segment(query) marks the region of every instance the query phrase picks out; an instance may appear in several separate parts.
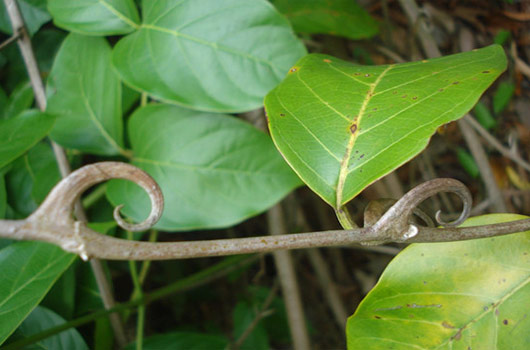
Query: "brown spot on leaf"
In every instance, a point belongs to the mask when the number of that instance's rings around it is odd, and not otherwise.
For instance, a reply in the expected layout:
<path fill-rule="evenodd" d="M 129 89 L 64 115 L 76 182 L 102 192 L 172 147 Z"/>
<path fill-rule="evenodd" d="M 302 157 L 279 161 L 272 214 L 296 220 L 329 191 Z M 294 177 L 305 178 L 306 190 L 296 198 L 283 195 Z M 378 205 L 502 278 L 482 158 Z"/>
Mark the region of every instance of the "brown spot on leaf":
<path fill-rule="evenodd" d="M 349 128 L 351 133 L 353 134 L 357 131 L 357 127 L 358 127 L 356 123 L 353 123 Z"/>
<path fill-rule="evenodd" d="M 393 91 L 393 94 L 397 94 L 397 91 Z"/>
<path fill-rule="evenodd" d="M 429 62 L 427 61 L 429 60 L 423 60 L 420 62 L 425 63 Z"/>
<path fill-rule="evenodd" d="M 417 98 L 419 97 L 415 96 L 411 99 L 416 100 L 417 100 Z"/>
<path fill-rule="evenodd" d="M 357 72 L 353 74 L 356 76 L 358 76 L 362 73 Z"/>
<path fill-rule="evenodd" d="M 459 81 L 455 81 L 451 84 L 455 85 L 459 84 Z"/>
<path fill-rule="evenodd" d="M 442 324 L 443 327 L 446 328 L 447 328 L 451 329 L 456 328 L 448 322 L 447 321 L 443 321 Z"/>
<path fill-rule="evenodd" d="M 445 90 L 442 88 L 441 88 L 437 91 L 442 92 Z"/>
<path fill-rule="evenodd" d="M 366 73 L 368 74 L 363 75 L 366 77 L 370 77 L 370 74 Z"/>
<path fill-rule="evenodd" d="M 508 323 L 509 323 L 507 319 L 504 319 L 503 322 L 504 325 L 508 325 Z"/>
<path fill-rule="evenodd" d="M 333 62 L 329 59 L 323 59 L 323 62 L 328 63 L 330 63 Z"/>
<path fill-rule="evenodd" d="M 377 315 L 374 315 L 374 318 L 377 319 L 381 319 L 381 317 Z"/>
<path fill-rule="evenodd" d="M 408 96 L 405 94 L 400 97 L 405 98 Z"/>
<path fill-rule="evenodd" d="M 286 115 L 284 113 L 280 113 L 280 117 L 284 117 Z"/>
<path fill-rule="evenodd" d="M 292 67 L 289 72 L 292 73 L 296 72 L 298 69 L 297 67 Z"/>
<path fill-rule="evenodd" d="M 488 70 L 486 70 L 481 72 L 484 74 L 487 74 L 491 72 Z"/>

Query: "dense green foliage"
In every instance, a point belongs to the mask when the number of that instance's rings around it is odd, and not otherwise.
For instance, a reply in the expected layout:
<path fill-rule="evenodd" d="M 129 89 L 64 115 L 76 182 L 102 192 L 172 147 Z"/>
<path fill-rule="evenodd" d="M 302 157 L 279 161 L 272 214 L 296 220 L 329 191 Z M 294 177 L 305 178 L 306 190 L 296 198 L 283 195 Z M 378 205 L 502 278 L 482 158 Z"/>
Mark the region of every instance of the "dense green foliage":
<path fill-rule="evenodd" d="M 33 212 L 60 177 L 49 140 L 64 147 L 74 168 L 85 163 L 111 159 L 129 162 L 147 171 L 160 185 L 165 197 L 165 211 L 155 229 L 177 234 L 182 231 L 229 228 L 265 211 L 304 183 L 337 210 L 368 186 L 423 151 L 437 127 L 464 116 L 507 66 L 503 49 L 497 45 L 436 59 L 401 64 L 372 66 L 359 65 L 324 54 L 307 54 L 306 43 L 299 38 L 312 34 L 327 34 L 351 39 L 370 38 L 379 32 L 379 23 L 354 1 L 214 0 L 81 0 L 20 0 L 20 6 L 32 38 L 39 67 L 46 84 L 47 112 L 34 111 L 34 100 L 22 60 L 14 44 L 0 51 L 0 218 L 20 220 Z M 529 232 L 492 240 L 410 247 L 391 264 L 378 285 L 347 323 L 349 348 L 388 348 L 389 341 L 427 348 L 440 344 L 486 348 L 491 335 L 504 344 L 528 344 L 528 319 L 516 305 L 527 298 Z M 230 332 L 218 324 L 152 325 L 150 335 L 143 340 L 143 349 L 177 348 L 222 348 L 237 341 L 253 323 L 268 298 L 274 312 L 256 324 L 241 345 L 240 349 L 268 349 L 279 344 L 290 347 L 287 317 L 281 297 L 270 298 L 271 288 L 243 287 L 245 271 L 238 256 L 192 275 L 181 261 L 161 263 L 148 279 L 163 291 L 191 289 L 231 269 L 226 284 L 234 289 L 222 295 L 205 288 L 186 296 L 180 294 L 164 304 L 160 317 L 194 319 L 182 311 L 186 305 L 198 305 L 194 311 L 230 319 Z M 104 307 L 90 266 L 56 247 L 44 243 L 0 241 L 0 342 L 16 342 Z M 151 208 L 146 194 L 131 182 L 116 180 L 97 188 L 83 199 L 94 230 L 119 237 L 127 236 L 112 220 L 112 206 L 124 203 L 123 213 L 132 221 L 142 221 Z M 115 340 L 106 317 L 98 317 L 91 329 L 70 329 L 33 345 L 43 348 L 62 349 L 110 348 Z M 115 264 L 105 270 L 114 278 L 116 292 L 123 292 L 123 275 L 138 282 L 135 264 Z M 504 110 L 514 94 L 514 85 L 505 81 L 496 92 L 492 110 L 497 115 Z M 270 135 L 250 123 L 252 112 L 266 106 Z M 0 6 L 0 32 L 12 34 L 3 2 Z M 221 315 L 202 307 L 201 301 L 215 299 L 220 305 Z M 503 221 L 514 217 L 495 216 L 470 220 L 471 224 Z M 136 288 L 132 297 L 136 302 L 143 291 Z M 487 343 L 472 342 L 477 335 Z M 157 230 L 151 231 L 149 239 L 156 238 Z M 130 343 L 129 350 L 142 344 Z M 466 342 L 452 341 L 461 336 Z"/>

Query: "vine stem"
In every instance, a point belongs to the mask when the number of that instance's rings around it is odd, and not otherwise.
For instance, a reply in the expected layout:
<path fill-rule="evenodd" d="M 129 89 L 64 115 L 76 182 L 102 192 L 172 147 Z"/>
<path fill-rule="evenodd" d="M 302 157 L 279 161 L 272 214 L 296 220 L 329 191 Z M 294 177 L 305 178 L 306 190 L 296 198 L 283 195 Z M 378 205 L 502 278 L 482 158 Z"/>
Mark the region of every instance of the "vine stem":
<path fill-rule="evenodd" d="M 30 216 L 23 220 L 0 220 L 0 237 L 21 240 L 40 240 L 55 244 L 70 252 L 78 254 L 85 260 L 92 258 L 116 260 L 156 260 L 179 259 L 275 251 L 281 249 L 295 249 L 316 247 L 350 245 L 356 243 L 368 244 L 394 242 L 442 242 L 475 239 L 530 230 L 530 219 L 473 227 L 453 227 L 466 220 L 471 204 L 471 196 L 465 185 L 455 179 L 435 179 L 419 185 L 406 194 L 386 211 L 376 222 L 367 227 L 344 230 L 325 231 L 244 238 L 183 242 L 142 242 L 125 240 L 100 234 L 88 228 L 83 222 L 75 221 L 71 215 L 75 201 L 81 193 L 94 184 L 113 178 L 120 178 L 133 181 L 145 189 L 151 200 L 151 212 L 144 222 L 137 224 L 128 224 L 119 215 L 120 205 L 115 209 L 114 216 L 120 226 L 132 231 L 144 230 L 156 223 L 163 211 L 163 198 L 161 190 L 153 179 L 145 172 L 129 164 L 116 162 L 102 162 L 85 166 L 77 170 L 57 184 L 39 208 Z M 441 192 L 451 192 L 456 194 L 463 200 L 464 208 L 459 220 L 447 223 L 443 222 L 444 228 L 435 228 L 419 226 L 409 223 L 417 205 L 427 198 Z M 441 222 L 439 212 L 436 217 Z"/>
<path fill-rule="evenodd" d="M 44 87 L 39 70 L 30 39 L 21 14 L 18 5 L 15 0 L 4 0 L 5 5 L 11 24 L 13 33 L 17 38 L 17 43 L 21 53 L 31 83 L 37 106 L 41 111 L 45 111 L 47 101 Z M 104 306 L 108 309 L 115 305 L 115 301 L 108 281 L 105 276 L 101 262 L 94 258 L 90 263 L 97 283 Z M 71 172 L 71 168 L 64 149 L 53 141 L 51 141 L 52 148 L 62 177 L 67 177 Z M 115 333 L 118 344 L 122 347 L 127 343 L 124 328 L 118 314 L 114 313 L 109 315 L 110 321 Z M 77 200 L 75 207 L 75 214 L 79 221 L 87 221 L 86 215 L 79 200 Z"/>

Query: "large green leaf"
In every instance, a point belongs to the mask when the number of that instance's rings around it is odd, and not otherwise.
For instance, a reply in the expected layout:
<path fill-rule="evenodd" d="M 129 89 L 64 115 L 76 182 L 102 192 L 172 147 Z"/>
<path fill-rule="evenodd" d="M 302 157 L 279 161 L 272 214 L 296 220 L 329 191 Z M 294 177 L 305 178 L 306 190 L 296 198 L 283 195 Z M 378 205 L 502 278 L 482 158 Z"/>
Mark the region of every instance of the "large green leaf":
<path fill-rule="evenodd" d="M 51 18 L 50 14 L 46 10 L 46 0 L 18 0 L 17 2 L 24 20 L 24 22 L 31 36 L 32 35 L 37 32 L 42 25 L 50 20 Z M 0 31 L 12 35 L 12 28 L 10 19 L 6 10 L 4 1 L 0 1 Z"/>
<path fill-rule="evenodd" d="M 54 312 L 44 307 L 38 306 L 31 313 L 24 321 L 9 340 L 19 340 L 44 331 L 49 328 L 63 324 L 66 320 Z M 25 350 L 73 350 L 71 349 L 80 350 L 89 349 L 80 333 L 75 329 L 72 328 L 60 333 L 44 339 L 36 343 L 24 347 Z"/>
<path fill-rule="evenodd" d="M 133 163 L 151 174 L 161 187 L 165 197 L 165 211 L 156 227 L 168 230 L 183 230 L 229 226 L 269 208 L 300 183 L 298 178 L 288 167 L 274 148 L 269 136 L 246 123 L 230 116 L 197 112 L 170 105 L 151 105 L 135 111 L 129 122 L 129 134 L 134 154 Z M 144 191 L 129 181 L 116 180 L 109 183 L 107 193 L 110 200 L 114 205 L 125 203 L 123 211 L 138 221 L 143 219 L 150 211 L 150 203 Z"/>
<path fill-rule="evenodd" d="M 44 297 L 53 284 L 74 260 L 76 256 L 65 252 L 61 248 L 46 243 L 36 242 L 17 242 L 0 250 L 0 270 L 2 274 L 0 293 L 0 337 L 0 345 L 9 336 Z"/>
<path fill-rule="evenodd" d="M 168 0 L 148 1 L 142 3 L 143 23 L 138 31 L 121 40 L 114 48 L 113 63 L 125 82 L 137 89 L 147 92 L 157 98 L 199 110 L 230 112 L 251 110 L 261 106 L 263 98 L 268 91 L 278 84 L 290 66 L 305 53 L 305 48 L 294 35 L 287 21 L 266 0 L 184 0 L 176 2 Z"/>
<path fill-rule="evenodd" d="M 140 20 L 134 0 L 78 0 L 74 1 L 68 0 L 48 0 L 48 9 L 53 18 L 56 25 L 67 30 L 87 35 L 113 35 L 126 34 L 132 32 L 138 27 Z"/>
<path fill-rule="evenodd" d="M 57 115 L 57 122 L 51 134 L 53 140 L 65 147 L 77 149 L 86 152 L 105 155 L 114 155 L 122 152 L 123 127 L 121 117 L 121 84 L 110 64 L 111 48 L 104 38 L 100 38 L 83 36 L 78 34 L 70 34 L 64 41 L 58 53 L 48 80 L 47 93 L 49 94 L 47 112 Z"/>
<path fill-rule="evenodd" d="M 458 242 L 427 244 L 413 244 L 396 257 L 388 266 L 377 285 L 362 302 L 355 314 L 348 319 L 347 328 L 348 349 L 394 349 L 398 350 L 421 349 L 457 350 L 476 349 L 526 349 L 530 341 L 530 319 L 528 315 L 528 301 L 530 297 L 530 231 L 492 238 Z M 467 220 L 465 226 L 482 225 L 524 219 L 524 216 L 512 214 L 492 214 Z"/>
<path fill-rule="evenodd" d="M 506 67 L 506 59 L 502 47 L 495 45 L 481 49 L 435 59 L 410 63 L 380 66 L 359 66 L 328 56 L 318 54 L 308 55 L 297 62 L 283 82 L 266 96 L 265 104 L 270 124 L 271 135 L 276 145 L 290 165 L 307 184 L 311 188 L 333 207 L 338 208 L 345 204 L 371 183 L 405 163 L 425 148 L 431 136 L 439 126 L 458 118 L 470 110 L 483 92 Z"/>
<path fill-rule="evenodd" d="M 307 33 L 311 34 L 316 33 L 337 35 L 352 39 L 368 38 L 378 33 L 378 24 L 366 11 L 353 0 L 274 0 L 273 3 L 279 11 L 286 15 L 297 32 Z"/>
<path fill-rule="evenodd" d="M 40 140 L 45 137 L 52 128 L 55 121 L 54 117 L 36 110 L 28 110 L 16 117 L 5 120 L 0 120 L 0 169 L 21 155 L 36 144 Z"/>

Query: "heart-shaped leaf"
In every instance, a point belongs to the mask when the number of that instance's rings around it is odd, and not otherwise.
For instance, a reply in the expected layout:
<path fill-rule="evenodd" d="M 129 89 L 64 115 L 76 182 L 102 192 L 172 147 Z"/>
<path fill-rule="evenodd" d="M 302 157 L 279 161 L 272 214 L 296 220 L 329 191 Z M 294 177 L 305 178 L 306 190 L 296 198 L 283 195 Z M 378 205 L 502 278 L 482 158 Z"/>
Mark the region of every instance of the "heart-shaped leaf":
<path fill-rule="evenodd" d="M 164 195 L 165 203 L 164 213 L 155 227 L 168 230 L 184 230 L 230 226 L 267 209 L 301 183 L 275 149 L 268 135 L 238 119 L 225 115 L 198 112 L 170 105 L 159 104 L 141 108 L 132 115 L 128 127 L 131 144 L 134 152 L 133 164 L 147 171 L 159 184 Z M 123 212 L 138 221 L 142 221 L 150 210 L 150 203 L 146 194 L 140 187 L 128 181 L 113 180 L 108 184 L 107 195 L 114 205 L 125 203 Z"/>
<path fill-rule="evenodd" d="M 350 200 L 371 183 L 395 169 L 416 155 L 425 148 L 430 138 L 438 127 L 462 116 L 470 110 L 484 91 L 506 67 L 506 59 L 501 46 L 494 45 L 479 50 L 418 62 L 381 66 L 359 66 L 328 56 L 317 54 L 308 55 L 297 62 L 283 82 L 266 96 L 265 103 L 272 137 L 277 147 L 291 166 L 309 187 L 335 208 L 339 208 Z"/>
<path fill-rule="evenodd" d="M 121 83 L 110 64 L 111 48 L 104 38 L 90 37 L 77 34 L 70 34 L 63 42 L 56 58 L 48 80 L 48 101 L 47 112 L 58 116 L 57 121 L 50 136 L 55 141 L 65 147 L 77 149 L 86 152 L 105 155 L 113 155 L 125 152 L 122 148 L 123 130 L 121 111 Z"/>
<path fill-rule="evenodd" d="M 378 23 L 354 0 L 335 0 L 331 1 L 327 0 L 274 0 L 273 3 L 279 11 L 286 15 L 297 32 L 306 33 L 320 33 L 341 36 L 352 39 L 368 38 L 378 33 Z"/>
<path fill-rule="evenodd" d="M 78 0 L 74 1 L 68 0 L 48 0 L 48 9 L 54 20 L 54 23 L 59 27 L 75 32 L 88 35 L 116 35 L 129 33 L 135 30 L 139 25 L 140 20 L 134 0 Z"/>
<path fill-rule="evenodd" d="M 113 63 L 124 81 L 135 88 L 147 92 L 157 98 L 199 110 L 225 112 L 246 111 L 260 107 L 267 92 L 280 82 L 288 68 L 305 53 L 305 48 L 292 31 L 287 21 L 266 0 L 183 0 L 178 2 L 167 0 L 147 1 L 142 3 L 143 23 L 139 30 L 118 42 L 113 51 Z"/>
<path fill-rule="evenodd" d="M 354 315 L 347 320 L 347 349 L 526 349 L 530 343 L 530 319 L 528 315 L 528 301 L 530 297 L 530 231 L 499 237 L 467 241 L 429 244 L 413 244 L 403 251 L 389 264 L 377 285 L 362 302 Z M 463 226 L 485 225 L 524 219 L 528 217 L 514 214 L 493 214 L 468 219 Z"/>

